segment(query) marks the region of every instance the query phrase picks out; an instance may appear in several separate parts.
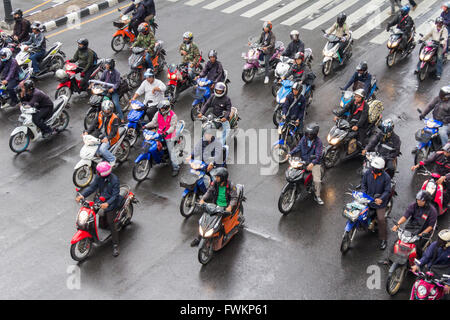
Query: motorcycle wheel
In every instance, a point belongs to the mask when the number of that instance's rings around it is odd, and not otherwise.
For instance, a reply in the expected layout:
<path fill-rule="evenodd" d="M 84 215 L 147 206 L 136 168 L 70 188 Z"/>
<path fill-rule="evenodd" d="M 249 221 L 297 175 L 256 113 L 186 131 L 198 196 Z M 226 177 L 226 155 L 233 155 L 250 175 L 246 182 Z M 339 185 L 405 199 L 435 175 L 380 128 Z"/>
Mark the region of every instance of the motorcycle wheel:
<path fill-rule="evenodd" d="M 205 265 L 212 259 L 213 253 L 213 248 L 212 239 L 208 239 L 207 241 L 206 239 L 202 247 L 199 249 L 198 254 L 198 259 L 201 264 Z"/>
<path fill-rule="evenodd" d="M 289 214 L 293 207 L 295 203 L 296 197 L 296 193 L 293 186 L 292 186 L 288 188 L 287 188 L 284 193 L 281 193 L 278 202 L 278 208 L 280 212 L 284 215 L 285 215 Z"/>
<path fill-rule="evenodd" d="M 130 96 L 128 92 L 126 92 L 120 97 L 119 102 L 121 106 L 121 108 L 123 112 L 127 112 L 129 110 L 130 106 L 130 101 L 129 103 L 130 97 Z"/>
<path fill-rule="evenodd" d="M 85 165 L 75 170 L 73 174 L 73 182 L 76 187 L 81 188 L 87 187 L 91 182 L 94 176 L 92 167 L 87 165 Z"/>
<path fill-rule="evenodd" d="M 126 138 L 128 141 L 130 145 L 130 147 L 133 147 L 136 142 L 138 138 L 138 133 L 136 129 L 133 129 L 129 128 L 127 132 L 127 136 Z"/>
<path fill-rule="evenodd" d="M 356 228 L 354 228 L 350 231 L 345 233 L 342 240 L 340 248 L 341 253 L 344 254 L 348 251 L 350 247 L 351 241 L 353 237 L 356 232 Z"/>
<path fill-rule="evenodd" d="M 282 109 L 280 104 L 278 104 L 277 107 L 274 112 L 273 117 L 273 121 L 274 125 L 278 128 L 280 121 L 281 123 L 281 117 L 282 119 L 281 113 Z"/>
<path fill-rule="evenodd" d="M 66 86 L 63 87 L 59 88 L 55 93 L 55 99 L 57 99 L 61 96 L 63 95 L 67 96 L 70 101 L 73 91 L 72 93 L 72 89 Z"/>
<path fill-rule="evenodd" d="M 404 266 L 399 266 L 394 270 L 392 274 L 389 274 L 389 275 L 386 282 L 386 290 L 389 295 L 394 296 L 399 290 L 400 289 L 406 274 L 407 269 L 405 264 Z"/>
<path fill-rule="evenodd" d="M 30 143 L 30 137 L 27 133 L 19 132 L 14 135 L 10 137 L 9 144 L 11 150 L 16 153 L 19 154 L 27 149 Z"/>
<path fill-rule="evenodd" d="M 339 149 L 335 149 L 330 147 L 332 146 L 328 146 L 325 150 L 323 159 L 324 161 L 324 165 L 326 169 L 332 168 L 338 164 L 340 158 L 339 156 L 340 154 Z"/>
<path fill-rule="evenodd" d="M 314 93 L 313 92 L 315 91 L 311 90 L 309 96 L 307 100 L 307 107 L 308 107 L 312 104 L 313 98 Z"/>
<path fill-rule="evenodd" d="M 136 70 L 132 70 L 134 71 L 129 72 L 127 76 L 127 81 L 128 79 L 129 85 L 133 88 L 137 88 L 140 84 L 140 75 L 139 71 Z"/>
<path fill-rule="evenodd" d="M 196 194 L 191 191 L 186 194 L 186 195 L 182 197 L 180 205 L 180 213 L 184 218 L 188 218 L 194 213 L 196 205 L 195 202 Z"/>
<path fill-rule="evenodd" d="M 256 69 L 252 68 L 253 69 L 247 69 L 242 71 L 242 80 L 246 83 L 248 83 L 252 82 L 256 73 Z"/>
<path fill-rule="evenodd" d="M 275 85 L 275 82 L 272 86 L 272 94 L 275 98 L 277 95 L 278 91 L 281 87 L 281 84 L 277 83 Z"/>
<path fill-rule="evenodd" d="M 126 42 L 122 35 L 117 35 L 113 37 L 111 41 L 111 47 L 113 50 L 114 51 L 118 53 L 124 49 Z"/>
<path fill-rule="evenodd" d="M 327 76 L 331 73 L 332 65 L 332 60 L 329 60 L 323 64 L 322 69 L 322 73 L 325 75 L 323 76 Z"/>
<path fill-rule="evenodd" d="M 63 69 L 64 67 L 65 62 L 63 57 L 59 55 L 56 55 L 52 60 L 51 62 L 50 71 L 55 72 L 60 69 Z"/>
<path fill-rule="evenodd" d="M 396 57 L 396 53 L 395 51 L 392 55 L 390 52 L 386 58 L 386 63 L 388 67 L 392 67 L 395 63 Z"/>
<path fill-rule="evenodd" d="M 425 161 L 427 159 L 428 155 L 428 153 L 427 148 L 422 148 L 424 149 L 418 150 L 416 152 L 414 161 L 415 165 L 419 164 L 421 161 Z"/>
<path fill-rule="evenodd" d="M 145 180 L 150 172 L 151 168 L 150 161 L 148 160 L 142 160 L 134 165 L 132 175 L 133 173 L 133 177 L 136 181 L 141 182 Z"/>
<path fill-rule="evenodd" d="M 391 214 L 393 207 L 393 198 L 391 198 L 388 203 L 386 209 L 385 216 L 386 218 L 389 217 L 390 213 Z"/>
<path fill-rule="evenodd" d="M 129 155 L 131 146 L 128 140 L 124 139 L 118 149 L 118 153 L 116 156 L 117 161 L 121 163 L 126 161 Z"/>
<path fill-rule="evenodd" d="M 92 126 L 92 125 L 96 120 L 98 116 L 97 110 L 91 109 L 85 117 L 84 122 L 84 127 L 86 130 L 90 127 Z"/>
<path fill-rule="evenodd" d="M 130 203 L 125 210 L 126 210 L 128 215 L 129 215 L 129 218 L 124 222 L 123 227 L 127 226 L 127 225 L 131 224 L 132 216 L 133 218 L 134 209 L 133 204 Z"/>
<path fill-rule="evenodd" d="M 425 68 L 420 69 L 417 75 L 419 80 L 420 81 L 424 81 L 426 77 L 428 70 L 428 63 L 425 67 Z"/>
<path fill-rule="evenodd" d="M 287 162 L 290 149 L 289 147 L 285 145 L 281 145 L 277 144 L 272 149 L 272 153 L 274 160 L 278 160 L 279 164 L 283 164 Z"/>
<path fill-rule="evenodd" d="M 195 120 L 200 112 L 202 104 L 198 104 L 198 105 L 192 107 L 191 110 L 191 120 L 194 121 L 195 121 Z"/>
<path fill-rule="evenodd" d="M 165 59 L 163 55 L 160 55 L 159 58 L 159 63 L 156 71 L 156 75 L 158 75 L 164 70 L 165 64 L 166 64 Z"/>
<path fill-rule="evenodd" d="M 66 110 L 63 110 L 58 119 L 57 120 L 57 124 L 59 124 L 55 126 L 55 129 L 59 132 L 61 132 L 65 130 L 68 126 L 70 119 L 69 115 Z"/>
<path fill-rule="evenodd" d="M 87 259 L 91 251 L 92 247 L 92 242 L 91 238 L 84 238 L 76 243 L 72 244 L 70 249 L 70 253 L 73 260 L 80 262 L 83 261 Z"/>

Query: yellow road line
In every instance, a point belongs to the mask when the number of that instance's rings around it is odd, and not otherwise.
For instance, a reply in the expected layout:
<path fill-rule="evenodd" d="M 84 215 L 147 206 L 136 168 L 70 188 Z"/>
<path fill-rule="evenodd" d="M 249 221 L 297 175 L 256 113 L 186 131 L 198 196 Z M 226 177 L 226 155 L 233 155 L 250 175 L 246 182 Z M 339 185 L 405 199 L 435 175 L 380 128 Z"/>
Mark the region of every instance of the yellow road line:
<path fill-rule="evenodd" d="M 70 30 L 75 29 L 79 26 L 95 21 L 103 17 L 111 14 L 115 12 L 118 12 L 116 8 L 112 10 L 105 13 L 90 19 L 82 22 L 73 26 L 59 31 L 46 36 L 46 38 L 50 38 Z M 121 7 L 119 8 L 122 9 L 129 6 L 129 4 L 126 5 Z"/>
<path fill-rule="evenodd" d="M 23 13 L 27 13 L 44 5 L 54 0 L 48 0 L 44 2 L 38 5 L 37 5 L 34 7 L 30 9 L 23 12 Z"/>

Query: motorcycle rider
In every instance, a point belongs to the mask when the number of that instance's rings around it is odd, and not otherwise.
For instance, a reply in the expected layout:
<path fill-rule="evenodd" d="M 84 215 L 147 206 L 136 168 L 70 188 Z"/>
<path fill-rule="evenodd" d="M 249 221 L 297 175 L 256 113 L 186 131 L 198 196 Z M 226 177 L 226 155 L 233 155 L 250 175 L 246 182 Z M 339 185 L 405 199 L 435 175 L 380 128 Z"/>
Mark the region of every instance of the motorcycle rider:
<path fill-rule="evenodd" d="M 18 8 L 19 9 L 15 9 L 12 13 L 15 23 L 13 29 L 13 33 L 12 35 L 14 40 L 20 43 L 27 41 L 29 39 L 31 31 L 31 25 L 30 21 L 24 18 L 23 19 L 23 14 L 22 10 Z"/>
<path fill-rule="evenodd" d="M 356 125 L 353 125 L 351 129 L 354 133 L 354 136 L 357 136 L 358 140 L 361 145 L 365 145 L 366 138 L 368 127 L 368 103 L 364 98 L 366 94 L 363 89 L 359 89 L 354 92 L 354 96 L 353 101 L 349 103 L 343 108 L 335 112 L 336 116 L 333 121 L 337 121 L 338 118 L 343 118 L 345 113 L 349 112 L 349 115 L 345 117 L 348 122 L 357 121 Z"/>
<path fill-rule="evenodd" d="M 158 110 L 157 106 L 164 98 L 164 93 L 167 87 L 160 79 L 156 79 L 152 69 L 147 69 L 144 75 L 145 80 L 141 84 L 130 101 L 135 100 L 140 96 L 144 94 L 144 104 L 148 105 L 150 102 L 153 106 L 147 109 L 146 114 L 151 121 Z"/>
<path fill-rule="evenodd" d="M 183 35 L 183 42 L 179 48 L 180 55 L 182 56 L 182 63 L 188 65 L 188 70 L 189 78 L 191 81 L 194 77 L 194 73 L 193 68 L 202 61 L 200 61 L 201 55 L 198 47 L 193 41 L 193 33 L 187 30 Z"/>
<path fill-rule="evenodd" d="M 146 9 L 146 16 L 144 20 L 145 22 L 149 23 L 150 21 L 151 20 L 155 18 L 156 12 L 154 0 L 144 0 L 144 5 Z"/>
<path fill-rule="evenodd" d="M 438 277 L 441 275 L 450 273 L 450 229 L 442 229 L 438 234 L 438 240 L 433 242 L 426 250 L 424 254 L 420 260 L 420 266 L 427 266 L 427 268 L 432 270 Z M 445 286 L 444 290 L 445 294 L 450 294 L 450 280 L 448 280 Z M 416 264 L 412 268 L 412 272 L 417 272 L 419 268 Z"/>
<path fill-rule="evenodd" d="M 110 147 L 114 145 L 118 141 L 120 137 L 118 127 L 119 129 L 119 119 L 117 115 L 113 112 L 114 108 L 113 102 L 109 100 L 102 101 L 101 110 L 95 122 L 91 126 L 88 130 L 83 132 L 83 135 L 90 134 L 100 139 L 101 139 L 101 145 L 99 146 L 98 153 L 107 161 L 113 166 L 116 164 L 116 158 L 109 150 Z"/>
<path fill-rule="evenodd" d="M 438 214 L 433 205 L 431 205 L 432 196 L 426 190 L 420 190 L 416 195 L 416 201 L 410 204 L 403 215 L 398 221 L 397 224 L 392 227 L 392 232 L 397 232 L 399 226 L 406 222 L 405 230 L 413 231 L 421 238 L 416 243 L 416 250 L 419 257 L 421 256 L 423 247 L 427 241 L 427 239 L 423 239 L 424 236 L 429 236 L 432 231 L 437 220 Z"/>
<path fill-rule="evenodd" d="M 380 130 L 373 135 L 370 139 L 369 142 L 362 152 L 363 157 L 367 152 L 375 151 L 386 161 L 386 171 L 392 179 L 394 177 L 397 163 L 397 158 L 400 154 L 401 141 L 399 136 L 394 132 L 394 122 L 388 118 L 383 120 L 380 126 Z M 386 148 L 385 145 L 391 149 Z"/>
<path fill-rule="evenodd" d="M 285 56 L 294 59 L 294 56 L 299 52 L 303 52 L 304 54 L 304 44 L 300 39 L 299 31 L 297 30 L 292 30 L 290 34 L 290 37 L 291 41 L 287 47 L 282 54 L 282 56 Z"/>
<path fill-rule="evenodd" d="M 31 48 L 34 52 L 30 54 L 30 58 L 32 62 L 33 73 L 36 74 L 40 72 L 39 68 L 39 63 L 41 59 L 45 56 L 46 48 L 46 39 L 41 31 L 42 26 L 40 22 L 36 21 L 31 25 L 32 34 L 27 42 L 26 40 L 23 44 L 27 46 L 23 50 L 27 51 Z"/>
<path fill-rule="evenodd" d="M 236 207 L 238 199 L 237 191 L 235 185 L 228 178 L 229 174 L 227 169 L 222 167 L 217 169 L 215 174 L 215 180 L 209 185 L 207 192 L 203 196 L 199 203 L 201 205 L 207 202 L 213 203 L 220 207 L 225 208 L 225 210 L 228 215 L 232 213 L 232 210 Z M 191 247 L 197 246 L 201 240 L 201 236 L 196 237 L 191 243 Z"/>
<path fill-rule="evenodd" d="M 314 81 L 315 76 L 312 76 L 312 72 L 304 62 L 305 58 L 304 53 L 302 52 L 297 52 L 294 56 L 294 62 L 286 74 L 281 79 L 283 80 L 290 77 L 292 75 L 293 77 L 293 81 L 297 81 L 303 84 L 310 85 L 312 85 L 313 79 Z"/>
<path fill-rule="evenodd" d="M 378 225 L 378 234 L 380 241 L 380 250 L 386 249 L 387 243 L 387 226 L 385 214 L 391 190 L 391 177 L 384 171 L 385 161 L 380 157 L 374 157 L 371 162 L 371 169 L 369 170 L 363 175 L 361 185 L 361 191 L 366 194 L 375 199 L 369 206 L 376 210 Z M 372 221 L 368 228 L 372 230 L 374 226 L 374 222 Z"/>
<path fill-rule="evenodd" d="M 115 106 L 115 110 L 121 121 L 123 121 L 124 117 L 121 107 L 120 102 L 119 92 L 118 92 L 121 82 L 121 76 L 119 71 L 115 67 L 115 60 L 110 58 L 105 60 L 105 66 L 106 70 L 101 75 L 100 81 L 115 85 L 113 87 L 108 89 L 108 93 L 111 94 L 111 98 Z"/>
<path fill-rule="evenodd" d="M 147 11 L 146 7 L 143 2 L 143 0 L 133 0 L 134 3 L 129 6 L 121 15 L 125 15 L 129 13 L 129 12 L 133 12 L 132 16 L 130 20 L 130 29 L 137 38 L 138 34 L 138 26 L 145 21 L 145 20 L 147 16 Z"/>
<path fill-rule="evenodd" d="M 391 21 L 390 21 L 386 27 L 386 31 L 389 31 L 390 28 L 396 24 L 397 28 L 404 32 L 400 45 L 400 49 L 403 51 L 407 49 L 408 42 L 412 41 L 411 37 L 412 31 L 414 27 L 414 23 L 413 19 L 409 15 L 410 9 L 410 5 L 404 5 L 400 10 L 398 15 Z"/>
<path fill-rule="evenodd" d="M 263 31 L 261 35 L 258 43 L 262 46 L 263 55 L 265 67 L 265 75 L 264 84 L 269 84 L 270 61 L 275 49 L 276 38 L 272 30 L 272 24 L 269 20 L 263 23 Z"/>
<path fill-rule="evenodd" d="M 449 37 L 450 35 L 450 1 L 446 1 L 448 2 L 443 3 L 442 8 L 443 12 L 442 10 L 441 17 L 443 18 L 445 26 L 446 26 Z M 448 39 L 447 41 L 447 54 L 448 54 L 450 47 L 450 42 Z"/>
<path fill-rule="evenodd" d="M 344 91 L 348 89 L 351 85 L 353 85 L 353 89 L 352 90 L 354 91 L 361 88 L 365 91 L 366 95 L 366 99 L 367 99 L 370 92 L 371 86 L 372 76 L 368 71 L 368 65 L 366 61 L 363 61 L 357 66 L 356 71 L 348 82 L 344 87 L 340 89 Z"/>
<path fill-rule="evenodd" d="M 79 194 L 76 198 L 76 201 L 79 202 L 96 191 L 95 202 L 99 202 L 101 197 L 107 199 L 100 206 L 104 213 L 109 228 L 111 232 L 111 236 L 113 245 L 113 256 L 116 257 L 119 255 L 119 236 L 115 221 L 116 212 L 119 208 L 121 200 L 120 191 L 120 181 L 118 177 L 112 173 L 112 167 L 108 162 L 104 161 L 97 165 L 96 169 L 97 173 L 92 183 L 85 189 L 79 192 Z"/>
<path fill-rule="evenodd" d="M 188 163 L 191 159 L 200 160 L 208 164 L 207 172 L 210 172 L 213 168 L 220 167 L 226 167 L 225 156 L 223 150 L 223 146 L 221 142 L 214 136 L 215 130 L 212 128 L 206 128 L 201 140 L 194 147 L 194 149 L 190 156 L 185 159 Z"/>
<path fill-rule="evenodd" d="M 339 60 L 341 64 L 344 60 L 342 59 L 343 53 L 343 51 L 346 47 L 348 43 L 350 31 L 348 26 L 346 23 L 347 14 L 343 12 L 337 16 L 337 22 L 328 30 L 326 32 L 325 36 L 330 35 L 334 33 L 336 37 L 340 38 L 339 48 L 338 50 Z"/>
<path fill-rule="evenodd" d="M 309 164 L 305 169 L 312 172 L 314 184 L 315 191 L 315 195 L 314 199 L 319 205 L 323 205 L 324 203 L 320 196 L 321 192 L 321 182 L 322 176 L 321 167 L 323 147 L 323 144 L 321 140 L 318 136 L 319 129 L 319 125 L 316 123 L 311 123 L 306 126 L 305 134 L 302 138 L 299 143 L 289 154 L 292 155 L 299 153 L 302 160 Z M 312 158 L 310 157 L 315 156 Z"/>
<path fill-rule="evenodd" d="M 433 119 L 442 122 L 443 126 L 439 129 L 439 133 L 443 147 L 448 141 L 448 126 L 450 122 L 450 85 L 440 88 L 439 95 L 432 100 L 418 118 L 421 120 L 423 120 L 427 114 L 433 111 Z"/>
<path fill-rule="evenodd" d="M 82 91 L 86 91 L 88 86 L 88 81 L 95 69 L 97 64 L 97 54 L 93 50 L 89 48 L 89 40 L 85 38 L 81 38 L 77 40 L 78 48 L 75 53 L 72 59 L 69 60 L 69 62 L 74 63 L 78 62 L 78 66 L 76 70 L 77 73 L 84 73 L 84 77 L 82 77 L 80 85 Z"/>
<path fill-rule="evenodd" d="M 204 113 L 205 115 L 207 111 L 210 107 L 214 110 L 212 112 L 215 118 L 221 117 L 222 129 L 222 144 L 226 145 L 227 136 L 231 128 L 229 120 L 230 120 L 231 108 L 232 106 L 231 101 L 226 92 L 226 85 L 222 82 L 218 82 L 214 89 L 214 94 L 206 102 L 203 106 L 198 116 L 200 118 L 202 118 Z"/>
<path fill-rule="evenodd" d="M 21 95 L 21 101 L 23 105 L 28 105 L 32 107 L 37 109 L 37 112 L 32 115 L 32 119 L 34 124 L 41 130 L 43 134 L 43 138 L 47 138 L 57 131 L 51 129 L 50 127 L 46 125 L 45 121 L 51 117 L 53 113 L 53 108 L 54 106 L 52 101 L 48 95 L 42 91 L 36 88 L 33 80 L 26 80 L 23 85 L 23 89 Z"/>
<path fill-rule="evenodd" d="M 306 101 L 305 97 L 301 94 L 302 88 L 302 84 L 299 82 L 295 82 L 292 87 L 292 91 L 286 96 L 286 99 L 282 106 L 282 113 L 281 111 L 283 121 L 286 121 L 287 118 L 289 122 L 290 121 L 294 121 L 298 129 L 296 135 L 301 136 L 303 132 L 303 122 L 306 109 Z"/>
<path fill-rule="evenodd" d="M 0 60 L 1 58 L 0 66 L 0 76 L 1 84 L 5 86 L 9 95 L 11 102 L 10 106 L 13 107 L 18 103 L 17 95 L 15 89 L 19 82 L 19 67 L 17 62 L 12 56 L 12 51 L 8 48 L 4 48 L 0 50 Z M 9 105 L 4 105 L 3 108 L 7 107 Z"/>
<path fill-rule="evenodd" d="M 144 22 L 139 25 L 137 29 L 139 33 L 135 41 L 130 48 L 138 47 L 145 48 L 145 60 L 148 67 L 149 68 L 153 69 L 152 56 L 153 58 L 156 40 L 154 33 L 150 29 L 148 23 Z"/>
<path fill-rule="evenodd" d="M 217 60 L 217 51 L 213 49 L 209 51 L 208 56 L 209 60 L 206 64 L 203 70 L 200 74 L 200 75 L 195 77 L 195 79 L 206 77 L 208 80 L 213 81 L 211 88 L 214 88 L 215 83 L 219 82 L 223 82 L 225 77 L 224 72 L 224 70 L 221 63 Z"/>
<path fill-rule="evenodd" d="M 429 33 L 422 37 L 418 42 L 422 42 L 430 38 L 435 41 L 440 43 L 437 52 L 436 79 L 440 80 L 442 73 L 444 54 L 447 47 L 447 43 L 449 34 L 446 27 L 444 27 L 444 20 L 441 16 L 435 19 L 435 26 L 431 29 Z M 414 73 L 417 74 L 419 70 L 421 62 L 423 61 L 419 60 L 417 67 Z"/>
<path fill-rule="evenodd" d="M 158 128 L 158 133 L 162 135 L 165 139 L 173 169 L 172 174 L 172 178 L 178 175 L 180 168 L 177 157 L 175 153 L 174 146 L 175 132 L 178 122 L 177 117 L 173 110 L 171 110 L 171 103 L 167 100 L 162 100 L 158 106 L 158 112 L 154 116 L 151 122 L 143 127 L 147 129 L 154 128 Z"/>

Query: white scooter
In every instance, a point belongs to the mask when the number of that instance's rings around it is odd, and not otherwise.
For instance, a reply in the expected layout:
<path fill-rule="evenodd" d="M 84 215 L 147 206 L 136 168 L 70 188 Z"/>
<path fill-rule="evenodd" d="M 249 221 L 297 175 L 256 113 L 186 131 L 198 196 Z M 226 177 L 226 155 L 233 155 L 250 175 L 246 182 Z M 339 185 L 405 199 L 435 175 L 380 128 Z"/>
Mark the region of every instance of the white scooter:
<path fill-rule="evenodd" d="M 42 132 L 34 123 L 32 119 L 33 114 L 37 113 L 38 110 L 28 105 L 23 105 L 20 107 L 21 113 L 18 120 L 23 124 L 20 126 L 15 128 L 11 134 L 9 142 L 10 149 L 14 152 L 19 153 L 24 152 L 28 147 L 31 141 L 38 141 L 42 136 Z M 66 96 L 62 96 L 54 102 L 53 113 L 46 123 L 50 128 L 55 129 L 57 133 L 58 133 L 66 129 L 69 123 L 69 115 L 65 109 L 68 108 L 68 99 Z"/>
<path fill-rule="evenodd" d="M 61 50 L 62 44 L 61 42 L 56 42 L 45 54 L 39 63 L 40 71 L 34 76 L 41 76 L 45 74 L 53 72 L 54 73 L 58 70 L 64 68 L 66 54 Z M 17 54 L 15 58 L 20 68 L 25 71 L 27 69 L 33 70 L 32 67 L 32 62 L 30 56 L 32 52 L 29 48 L 26 50 L 27 45 L 21 44 L 20 49 L 21 51 Z"/>
<path fill-rule="evenodd" d="M 326 30 L 322 30 L 324 36 L 328 41 L 325 46 L 323 50 L 323 55 L 324 57 L 322 65 L 322 71 L 325 76 L 329 75 L 334 68 L 334 65 L 343 65 L 349 60 L 352 55 L 352 48 L 353 42 L 352 33 L 353 32 L 349 31 L 349 35 L 345 36 L 348 38 L 347 45 L 342 51 L 343 53 L 343 57 L 340 57 L 338 53 L 341 41 L 342 39 L 332 34 L 328 36 L 325 31 Z"/>

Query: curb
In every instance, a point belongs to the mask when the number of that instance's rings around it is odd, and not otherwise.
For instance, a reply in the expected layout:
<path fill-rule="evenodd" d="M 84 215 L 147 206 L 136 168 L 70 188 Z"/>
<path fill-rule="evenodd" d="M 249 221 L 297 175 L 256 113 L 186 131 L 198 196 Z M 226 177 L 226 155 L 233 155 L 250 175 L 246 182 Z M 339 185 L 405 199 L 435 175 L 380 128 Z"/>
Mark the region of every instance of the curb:
<path fill-rule="evenodd" d="M 78 23 L 79 19 L 98 13 L 100 11 L 116 5 L 127 0 L 107 0 L 97 4 L 93 4 L 76 12 L 70 13 L 64 16 L 51 21 L 46 22 L 43 24 L 46 31 L 52 30 L 69 23 L 74 24 Z"/>

